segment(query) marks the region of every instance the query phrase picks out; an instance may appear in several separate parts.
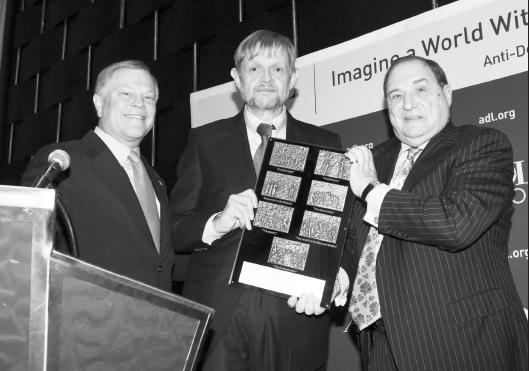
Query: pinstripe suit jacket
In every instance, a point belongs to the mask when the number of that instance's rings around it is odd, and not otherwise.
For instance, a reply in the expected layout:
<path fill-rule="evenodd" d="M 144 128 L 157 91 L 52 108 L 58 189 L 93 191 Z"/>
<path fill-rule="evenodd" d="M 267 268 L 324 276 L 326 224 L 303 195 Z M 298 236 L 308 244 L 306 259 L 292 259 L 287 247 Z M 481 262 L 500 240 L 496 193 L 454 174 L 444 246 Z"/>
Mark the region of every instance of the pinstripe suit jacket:
<path fill-rule="evenodd" d="M 377 282 L 383 319 L 392 352 L 399 370 L 429 371 L 434 370 L 528 370 L 528 327 L 509 267 L 507 242 L 513 205 L 513 163 L 511 146 L 507 138 L 497 130 L 466 126 L 457 127 L 449 122 L 446 127 L 428 143 L 409 174 L 401 190 L 391 190 L 384 199 L 379 216 L 379 232 L 385 235 L 377 260 Z M 392 139 L 373 149 L 379 181 L 389 184 L 400 148 L 400 141 Z M 358 257 L 370 227 L 362 220 L 366 207 L 358 202 L 355 208 L 350 239 L 358 248 L 351 253 Z"/>

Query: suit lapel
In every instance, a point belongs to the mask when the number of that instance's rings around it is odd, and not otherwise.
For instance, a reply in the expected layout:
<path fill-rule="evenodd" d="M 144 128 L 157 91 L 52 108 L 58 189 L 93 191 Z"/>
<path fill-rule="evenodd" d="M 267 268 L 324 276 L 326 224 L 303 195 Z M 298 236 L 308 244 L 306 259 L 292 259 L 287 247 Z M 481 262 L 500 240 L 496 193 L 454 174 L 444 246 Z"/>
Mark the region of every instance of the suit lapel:
<path fill-rule="evenodd" d="M 431 139 L 413 166 L 403 185 L 402 190 L 409 190 L 420 180 L 429 174 L 436 163 L 446 158 L 445 154 L 448 148 L 456 142 L 459 136 L 459 131 L 450 121 L 443 130 Z"/>
<path fill-rule="evenodd" d="M 303 131 L 295 118 L 287 111 L 287 115 L 286 138 L 287 140 L 292 141 L 306 143 L 312 142 L 311 138 L 307 138 L 307 135 Z"/>
<path fill-rule="evenodd" d="M 390 142 L 383 150 L 383 152 L 377 152 L 373 154 L 376 166 L 377 174 L 379 179 L 382 183 L 389 184 L 393 175 L 396 163 L 401 147 L 400 141 L 394 138 Z"/>
<path fill-rule="evenodd" d="M 301 130 L 299 128 L 297 124 L 295 119 L 287 112 L 286 133 L 286 140 L 293 141 L 302 141 L 303 134 Z"/>
<path fill-rule="evenodd" d="M 138 225 L 141 229 L 144 235 L 151 236 L 149 228 L 137 197 L 126 173 L 112 153 L 95 133 L 89 132 L 83 139 L 83 143 L 88 151 L 86 152 L 93 156 L 91 161 L 93 168 L 110 191 L 121 203 L 131 217 Z M 154 243 L 151 237 L 152 244 L 152 248 L 155 249 Z"/>
<path fill-rule="evenodd" d="M 256 176 L 251 155 L 246 128 L 243 110 L 238 115 L 234 117 L 230 125 L 229 125 L 225 136 L 220 144 L 223 147 L 222 150 L 226 150 L 229 154 L 236 170 L 240 177 L 244 189 L 254 188 L 256 180 Z"/>

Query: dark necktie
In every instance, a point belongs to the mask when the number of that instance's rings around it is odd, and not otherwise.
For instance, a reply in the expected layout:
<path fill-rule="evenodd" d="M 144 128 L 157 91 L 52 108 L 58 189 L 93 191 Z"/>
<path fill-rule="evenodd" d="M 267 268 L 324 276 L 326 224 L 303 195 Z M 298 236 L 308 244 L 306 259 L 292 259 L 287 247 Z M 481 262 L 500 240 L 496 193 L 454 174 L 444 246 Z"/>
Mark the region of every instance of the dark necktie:
<path fill-rule="evenodd" d="M 133 171 L 133 176 L 134 188 L 148 225 L 157 250 L 160 253 L 160 220 L 156 203 L 155 193 L 150 179 L 138 153 L 131 151 L 128 157 L 128 159 L 131 163 Z"/>
<path fill-rule="evenodd" d="M 264 156 L 267 144 L 272 132 L 275 128 L 275 126 L 270 124 L 262 123 L 257 127 L 257 132 L 261 137 L 261 143 L 257 149 L 254 155 L 253 160 L 255 170 L 258 177 Z"/>

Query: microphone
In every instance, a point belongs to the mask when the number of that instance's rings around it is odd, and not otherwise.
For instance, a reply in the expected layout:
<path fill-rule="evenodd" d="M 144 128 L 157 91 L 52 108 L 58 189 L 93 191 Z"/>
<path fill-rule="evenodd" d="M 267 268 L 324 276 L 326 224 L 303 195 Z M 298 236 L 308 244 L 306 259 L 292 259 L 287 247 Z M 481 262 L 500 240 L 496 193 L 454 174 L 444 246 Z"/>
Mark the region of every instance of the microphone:
<path fill-rule="evenodd" d="M 39 188 L 47 188 L 60 173 L 65 170 L 70 166 L 70 157 L 67 152 L 58 149 L 51 152 L 48 157 L 48 166 L 44 173 L 39 177 L 35 181 L 32 185 L 32 187 Z"/>

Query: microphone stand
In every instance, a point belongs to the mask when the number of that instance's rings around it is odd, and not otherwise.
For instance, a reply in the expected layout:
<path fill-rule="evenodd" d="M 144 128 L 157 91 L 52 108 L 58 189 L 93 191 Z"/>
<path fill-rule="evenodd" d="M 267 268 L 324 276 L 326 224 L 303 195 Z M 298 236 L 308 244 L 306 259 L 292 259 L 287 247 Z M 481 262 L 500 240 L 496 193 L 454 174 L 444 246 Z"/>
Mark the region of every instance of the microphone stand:
<path fill-rule="evenodd" d="M 61 195 L 57 192 L 56 195 L 56 199 L 57 209 L 66 229 L 66 233 L 70 255 L 76 258 L 80 257 L 79 256 L 79 251 L 77 239 L 74 229 L 73 224 L 65 207 L 61 199 Z"/>

